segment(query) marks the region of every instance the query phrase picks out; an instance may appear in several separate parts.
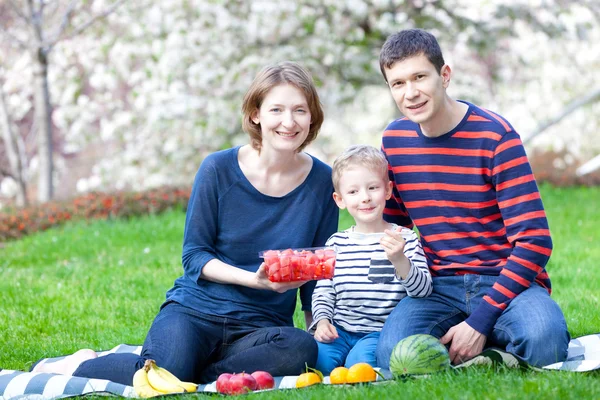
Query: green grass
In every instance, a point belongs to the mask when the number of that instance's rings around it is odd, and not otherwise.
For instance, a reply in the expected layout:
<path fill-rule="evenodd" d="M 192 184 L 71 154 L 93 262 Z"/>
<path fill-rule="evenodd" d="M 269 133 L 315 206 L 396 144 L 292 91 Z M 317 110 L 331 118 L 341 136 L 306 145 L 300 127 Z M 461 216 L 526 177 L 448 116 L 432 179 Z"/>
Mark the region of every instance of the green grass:
<path fill-rule="evenodd" d="M 184 214 L 180 211 L 172 211 L 161 215 L 125 221 L 107 221 L 73 224 L 8 243 L 0 251 L 0 290 L 3 305 L 0 309 L 0 368 L 26 370 L 39 358 L 71 353 L 80 348 L 108 349 L 119 343 L 140 344 L 174 280 L 181 272 L 180 259 Z M 572 337 L 600 332 L 599 294 L 600 230 L 600 211 L 596 205 L 600 195 L 600 188 L 582 188 L 560 189 L 542 185 L 542 195 L 553 235 L 554 252 L 547 268 L 553 283 L 553 297 L 563 308 Z M 252 394 L 255 399 L 315 399 L 446 398 L 451 399 L 600 398 L 600 374 L 556 372 L 538 373 L 480 367 L 434 376 L 430 378 L 386 383 L 379 385 L 344 387 L 323 387 Z M 341 213 L 340 228 L 347 228 L 353 222 L 346 213 Z M 295 321 L 302 326 L 299 312 Z"/>

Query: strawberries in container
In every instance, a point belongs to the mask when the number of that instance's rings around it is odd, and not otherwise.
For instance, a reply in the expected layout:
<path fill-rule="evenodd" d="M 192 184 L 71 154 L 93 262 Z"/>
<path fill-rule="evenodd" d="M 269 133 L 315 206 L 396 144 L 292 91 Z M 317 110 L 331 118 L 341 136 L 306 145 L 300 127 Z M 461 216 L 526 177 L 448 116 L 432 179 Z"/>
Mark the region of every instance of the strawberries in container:
<path fill-rule="evenodd" d="M 311 280 L 328 279 L 333 277 L 336 259 L 336 251 L 331 247 L 317 247 L 313 248 L 294 249 L 276 250 L 268 250 L 259 253 L 259 257 L 263 258 L 269 280 L 273 282 L 285 282 Z"/>

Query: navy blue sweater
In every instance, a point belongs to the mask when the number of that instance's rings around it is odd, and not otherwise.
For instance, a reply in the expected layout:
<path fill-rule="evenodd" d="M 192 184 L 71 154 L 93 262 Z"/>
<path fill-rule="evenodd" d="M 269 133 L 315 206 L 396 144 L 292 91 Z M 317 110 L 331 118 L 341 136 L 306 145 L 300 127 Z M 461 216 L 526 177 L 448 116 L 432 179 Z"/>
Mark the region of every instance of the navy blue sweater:
<path fill-rule="evenodd" d="M 237 159 L 239 147 L 210 154 L 202 163 L 196 176 L 187 211 L 184 235 L 182 260 L 184 273 L 167 293 L 167 301 L 174 301 L 203 313 L 242 320 L 251 320 L 274 325 L 293 325 L 292 317 L 295 310 L 297 291 L 291 290 L 281 294 L 268 290 L 261 290 L 235 285 L 215 283 L 200 278 L 202 269 L 207 262 L 215 258 L 223 262 L 245 270 L 255 272 L 263 261 L 258 255 L 261 250 L 323 246 L 329 237 L 338 229 L 338 209 L 332 197 L 331 167 L 313 157 L 313 167 L 304 182 L 291 192 L 282 197 L 274 197 L 262 194 L 249 182 L 241 170 Z M 310 310 L 314 282 L 304 285 L 300 290 L 303 309 Z"/>

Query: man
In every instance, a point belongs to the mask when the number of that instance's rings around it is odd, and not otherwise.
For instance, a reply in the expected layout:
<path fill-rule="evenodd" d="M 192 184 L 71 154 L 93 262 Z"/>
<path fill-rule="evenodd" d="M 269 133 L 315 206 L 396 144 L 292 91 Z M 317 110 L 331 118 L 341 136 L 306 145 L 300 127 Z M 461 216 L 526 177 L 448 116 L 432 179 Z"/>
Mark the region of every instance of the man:
<path fill-rule="evenodd" d="M 385 210 L 386 220 L 410 227 L 417 226 L 433 278 L 433 294 L 427 298 L 404 298 L 390 315 L 382 330 L 377 352 L 379 366 L 387 368 L 392 349 L 399 340 L 416 333 L 432 334 L 449 346 L 450 359 L 455 365 L 479 354 L 486 345 L 500 347 L 523 358 L 532 365 L 541 366 L 565 360 L 570 339 L 564 317 L 559 307 L 549 296 L 551 288 L 545 266 L 551 254 L 552 242 L 540 195 L 519 135 L 503 117 L 472 104 L 450 98 L 446 92 L 452 76 L 451 68 L 445 64 L 438 42 L 430 33 L 416 28 L 392 34 L 383 45 L 380 56 L 380 66 L 393 98 L 404 117 L 391 123 L 383 133 L 382 148 L 388 160 L 395 191 Z"/>

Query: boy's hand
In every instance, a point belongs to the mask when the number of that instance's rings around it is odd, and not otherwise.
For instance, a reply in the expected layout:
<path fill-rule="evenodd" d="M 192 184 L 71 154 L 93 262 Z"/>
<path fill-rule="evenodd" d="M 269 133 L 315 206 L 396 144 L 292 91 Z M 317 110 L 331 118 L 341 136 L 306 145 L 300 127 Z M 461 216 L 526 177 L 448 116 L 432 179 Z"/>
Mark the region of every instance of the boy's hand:
<path fill-rule="evenodd" d="M 317 341 L 324 343 L 330 343 L 339 337 L 338 336 L 337 329 L 327 320 L 321 320 L 317 323 L 317 327 L 315 332 L 314 337 Z"/>
<path fill-rule="evenodd" d="M 406 278 L 410 270 L 410 262 L 404 253 L 404 248 L 406 243 L 400 232 L 402 228 L 398 226 L 397 230 L 384 230 L 385 235 L 381 238 L 380 242 L 386 254 L 388 259 L 394 266 L 399 277 Z"/>

